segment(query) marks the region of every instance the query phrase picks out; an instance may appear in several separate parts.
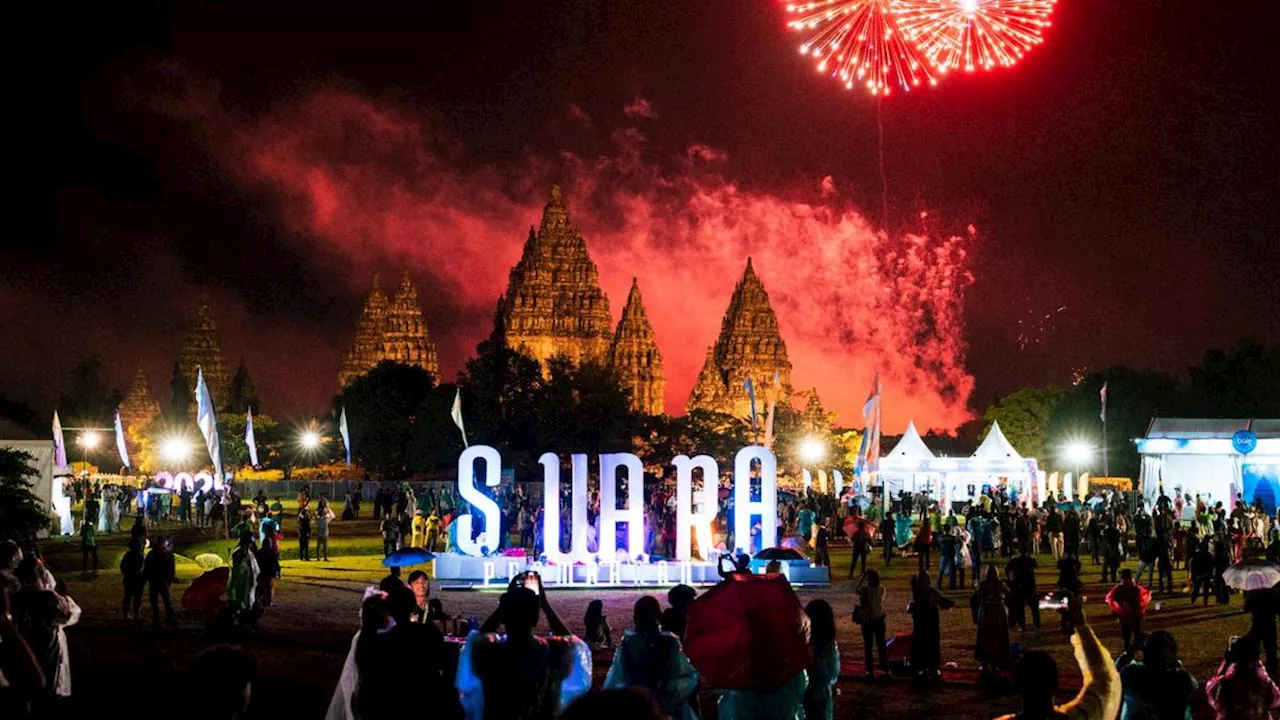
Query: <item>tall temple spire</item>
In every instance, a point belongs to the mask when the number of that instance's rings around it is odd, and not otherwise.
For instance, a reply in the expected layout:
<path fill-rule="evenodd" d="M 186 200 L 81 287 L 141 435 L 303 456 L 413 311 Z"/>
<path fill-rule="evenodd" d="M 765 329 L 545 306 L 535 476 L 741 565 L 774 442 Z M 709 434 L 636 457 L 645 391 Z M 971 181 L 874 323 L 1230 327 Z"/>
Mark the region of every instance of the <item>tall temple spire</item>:
<path fill-rule="evenodd" d="M 508 345 L 544 363 L 552 357 L 562 355 L 575 362 L 605 363 L 608 359 L 614 333 L 608 299 L 600 287 L 597 267 L 591 259 L 584 240 L 571 223 L 558 186 L 553 186 L 538 231 L 531 230 L 518 263 L 510 271 L 508 287 L 502 302 L 501 319 Z"/>
<path fill-rule="evenodd" d="M 339 385 L 343 388 L 381 362 L 386 360 L 423 368 L 438 378 L 438 358 L 435 344 L 430 335 L 410 273 L 406 268 L 395 294 L 390 300 L 380 291 L 378 275 L 374 274 L 372 290 L 366 300 L 354 334 L 351 348 L 345 353 L 339 372 Z"/>
<path fill-rule="evenodd" d="M 610 363 L 619 374 L 624 386 L 630 391 L 632 406 L 638 412 L 650 415 L 660 415 L 663 411 L 666 381 L 660 352 L 640 292 L 637 279 L 633 278 L 633 282 L 616 331 L 610 353 Z"/>
<path fill-rule="evenodd" d="M 789 403 L 791 365 L 784 342 L 778 330 L 777 318 L 749 257 L 743 275 L 736 285 L 722 323 L 720 332 L 708 362 L 713 363 L 715 373 L 710 373 L 705 367 L 688 400 L 687 409 L 705 409 L 745 418 L 750 415 L 750 401 L 743 384 L 749 376 L 757 388 L 773 387 L 775 375 L 778 379 L 778 402 Z"/>
<path fill-rule="evenodd" d="M 202 370 L 215 406 L 221 408 L 227 401 L 227 394 L 229 383 L 226 365 L 222 355 L 216 327 L 207 297 L 202 297 L 197 310 L 197 316 L 182 346 L 179 362 L 183 379 L 194 397 L 197 379 L 197 368 Z M 189 412 L 194 415 L 195 407 L 193 403 Z"/>

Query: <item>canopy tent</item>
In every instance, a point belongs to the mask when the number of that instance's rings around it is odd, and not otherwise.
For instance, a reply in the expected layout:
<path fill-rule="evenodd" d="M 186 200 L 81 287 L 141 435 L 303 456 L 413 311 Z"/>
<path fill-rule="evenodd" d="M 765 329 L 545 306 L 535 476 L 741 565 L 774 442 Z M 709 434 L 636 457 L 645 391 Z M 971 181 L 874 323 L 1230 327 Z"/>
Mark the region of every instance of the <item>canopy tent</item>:
<path fill-rule="evenodd" d="M 28 454 L 32 458 L 27 463 L 38 473 L 32 479 L 32 492 L 46 507 L 48 512 L 58 512 L 59 503 L 55 502 L 61 497 L 61 478 L 55 479 L 54 446 L 52 439 L 0 439 L 0 448 L 14 450 Z M 70 502 L 68 501 L 63 509 L 67 517 L 67 521 L 70 522 Z M 60 468 L 64 473 L 69 474 L 67 468 Z"/>
<path fill-rule="evenodd" d="M 1044 496 L 1042 477 L 1034 458 L 1024 458 L 1009 442 L 996 422 L 973 455 L 967 458 L 936 457 L 927 447 L 911 422 L 897 446 L 880 460 L 879 477 L 886 490 L 884 494 L 887 508 L 891 497 L 903 490 L 914 492 L 925 490 L 933 493 L 945 510 L 954 501 L 973 501 L 986 489 L 1008 484 L 1010 492 L 1038 503 Z"/>
<path fill-rule="evenodd" d="M 902 437 L 892 450 L 880 458 L 877 476 L 884 490 L 883 496 L 887 507 L 891 498 L 896 496 L 902 491 L 917 492 L 919 488 L 928 487 L 931 479 L 926 469 L 928 461 L 935 459 L 935 455 L 924 442 L 915 426 L 913 421 L 910 421 Z"/>
<path fill-rule="evenodd" d="M 1248 504 L 1260 499 L 1270 515 L 1275 513 L 1280 492 L 1280 419 L 1254 419 L 1156 418 L 1151 421 L 1145 437 L 1135 440 L 1142 461 L 1139 485 L 1144 504 L 1153 507 L 1161 494 L 1171 497 L 1182 494 L 1185 513 L 1193 512 L 1197 496 L 1211 506 L 1220 501 L 1229 509 L 1233 508 L 1238 494 Z"/>

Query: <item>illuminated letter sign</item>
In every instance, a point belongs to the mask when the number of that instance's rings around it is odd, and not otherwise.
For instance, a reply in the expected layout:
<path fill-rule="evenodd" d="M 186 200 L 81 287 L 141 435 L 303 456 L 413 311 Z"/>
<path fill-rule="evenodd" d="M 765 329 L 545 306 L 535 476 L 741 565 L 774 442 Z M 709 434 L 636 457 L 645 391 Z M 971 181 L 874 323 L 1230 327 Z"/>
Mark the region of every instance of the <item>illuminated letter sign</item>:
<path fill-rule="evenodd" d="M 775 547 L 777 543 L 777 504 L 776 459 L 773 453 L 762 446 L 752 445 L 739 450 L 735 458 L 734 496 L 735 502 L 735 550 L 749 551 L 751 540 L 751 519 L 753 515 L 761 515 L 761 548 Z M 760 466 L 761 496 L 759 500 L 751 500 L 751 463 L 759 460 Z"/>
<path fill-rule="evenodd" d="M 484 515 L 484 530 L 476 541 L 472 539 L 474 518 L 471 513 L 462 514 L 455 520 L 458 524 L 457 541 L 460 550 L 467 555 L 482 555 L 481 547 L 492 551 L 498 547 L 500 512 L 496 502 L 476 489 L 474 482 L 474 465 L 476 459 L 483 459 L 485 463 L 485 486 L 496 487 L 500 482 L 501 459 L 497 450 L 489 446 L 475 445 L 465 449 L 458 460 L 458 482 L 461 497 Z"/>
<path fill-rule="evenodd" d="M 696 531 L 700 556 L 709 561 L 712 548 L 711 522 L 717 517 L 717 499 L 719 471 L 716 461 L 711 456 L 701 455 L 692 458 L 682 455 L 672 460 L 677 472 L 676 504 L 676 557 L 680 560 L 692 560 L 692 534 Z M 695 511 L 692 487 L 694 469 L 702 469 L 703 484 L 698 503 L 699 510 Z"/>
<path fill-rule="evenodd" d="M 601 505 L 598 527 L 599 557 L 605 562 L 613 562 L 616 557 L 617 524 L 621 522 L 627 522 L 627 554 L 632 558 L 644 552 L 644 530 L 643 465 L 636 455 L 629 453 L 601 454 Z M 628 469 L 628 485 L 627 506 L 624 510 L 617 507 L 618 470 L 621 466 Z M 575 491 L 575 509 L 578 504 Z"/>
<path fill-rule="evenodd" d="M 590 558 L 587 545 L 586 528 L 587 456 L 583 454 L 572 454 L 572 479 L 571 546 L 568 554 L 560 550 L 560 459 L 555 453 L 544 453 L 538 461 L 544 466 L 544 484 L 543 543 L 548 561 L 557 564 L 569 564 L 575 561 L 587 562 Z"/>

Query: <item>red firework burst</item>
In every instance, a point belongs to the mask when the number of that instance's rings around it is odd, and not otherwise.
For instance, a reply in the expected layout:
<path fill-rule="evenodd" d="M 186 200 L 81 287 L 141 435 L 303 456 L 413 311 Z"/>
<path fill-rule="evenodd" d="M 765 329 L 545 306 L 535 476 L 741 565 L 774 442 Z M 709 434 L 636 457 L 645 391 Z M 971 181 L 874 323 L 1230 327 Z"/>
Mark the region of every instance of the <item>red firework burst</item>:
<path fill-rule="evenodd" d="M 1049 17 L 1057 0 L 894 0 L 893 9 L 902 33 L 939 72 L 962 68 L 967 71 L 1014 65 L 1033 47 L 1043 41 L 1042 30 L 1050 25 Z"/>
<path fill-rule="evenodd" d="M 936 80 L 919 49 L 904 36 L 899 27 L 897 7 L 903 0 L 819 0 L 814 2 L 787 6 L 788 12 L 797 16 L 787 24 L 794 30 L 810 34 L 800 47 L 801 54 L 814 57 L 818 71 L 828 72 L 850 89 L 860 84 L 874 95 L 889 95 L 894 85 L 908 91 L 923 84 L 935 85 Z"/>

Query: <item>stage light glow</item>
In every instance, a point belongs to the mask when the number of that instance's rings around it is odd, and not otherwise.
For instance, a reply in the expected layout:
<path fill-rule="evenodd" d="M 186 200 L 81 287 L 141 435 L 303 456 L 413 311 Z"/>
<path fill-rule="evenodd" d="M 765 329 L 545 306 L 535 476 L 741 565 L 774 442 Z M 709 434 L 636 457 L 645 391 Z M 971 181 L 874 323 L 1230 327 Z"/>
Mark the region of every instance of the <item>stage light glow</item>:
<path fill-rule="evenodd" d="M 91 430 L 81 433 L 77 439 L 77 443 L 86 449 L 90 450 L 98 447 L 101 442 L 101 435 L 96 431 Z"/>
<path fill-rule="evenodd" d="M 306 430 L 299 436 L 299 443 L 303 449 L 310 451 L 315 451 L 320 447 L 321 439 L 319 433 L 314 430 Z"/>
<path fill-rule="evenodd" d="M 826 457 L 826 447 L 821 441 L 815 438 L 806 438 L 799 446 L 799 455 L 802 461 L 807 465 L 818 463 Z"/>
<path fill-rule="evenodd" d="M 164 439 L 160 446 L 160 453 L 163 459 L 171 463 L 180 463 L 186 461 L 190 456 L 192 452 L 192 447 L 190 442 L 185 437 L 175 436 Z"/>

